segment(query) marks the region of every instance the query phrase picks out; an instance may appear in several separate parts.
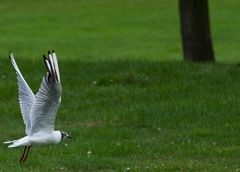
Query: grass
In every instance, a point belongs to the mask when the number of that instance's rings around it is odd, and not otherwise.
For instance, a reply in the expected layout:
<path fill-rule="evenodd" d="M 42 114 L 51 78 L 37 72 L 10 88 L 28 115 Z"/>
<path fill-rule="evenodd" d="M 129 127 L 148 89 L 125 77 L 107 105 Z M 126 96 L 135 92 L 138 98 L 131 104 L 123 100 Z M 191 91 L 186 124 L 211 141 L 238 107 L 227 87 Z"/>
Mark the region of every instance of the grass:
<path fill-rule="evenodd" d="M 116 59 L 140 59 L 170 61 L 182 61 L 182 53 L 179 26 L 178 5 L 176 0 L 163 1 L 153 0 L 133 0 L 129 1 L 123 0 L 116 1 L 108 0 L 70 0 L 67 2 L 63 0 L 54 0 L 48 1 L 44 0 L 38 1 L 25 0 L 19 3 L 14 0 L 2 0 L 0 9 L 0 35 L 1 53 L 0 58 L 5 58 L 10 50 L 14 50 L 18 57 L 25 58 L 38 58 L 49 49 L 54 49 L 61 52 L 61 58 L 72 59 L 80 59 L 90 61 Z M 231 63 L 238 63 L 240 54 L 239 49 L 239 34 L 240 26 L 236 23 L 239 23 L 239 1 L 234 0 L 230 1 L 218 0 L 210 0 L 210 8 L 212 31 L 216 59 L 218 62 Z"/>
<path fill-rule="evenodd" d="M 69 132 L 74 136 L 74 140 L 69 140 L 57 146 L 42 147 L 40 148 L 34 147 L 28 160 L 22 169 L 17 163 L 22 149 L 10 149 L 1 145 L 1 158 L 0 167 L 2 171 L 30 170 L 39 171 L 125 171 L 130 167 L 130 171 L 233 171 L 240 169 L 239 163 L 239 131 L 240 127 L 239 106 L 240 69 L 238 65 L 201 64 L 141 61 L 124 61 L 86 62 L 76 60 L 72 61 L 60 61 L 63 89 L 62 103 L 57 117 L 56 128 Z M 4 60 L 0 67 L 6 72 L 1 76 L 0 88 L 1 92 L 0 102 L 1 116 L 1 135 L 2 141 L 23 136 L 24 130 L 18 107 L 16 81 L 14 72 L 10 68 L 9 62 Z M 34 91 L 37 90 L 44 68 L 39 66 L 39 61 L 27 60 L 18 60 L 19 65 Z"/>
<path fill-rule="evenodd" d="M 158 5 L 158 0 L 152 0 L 148 1 L 142 0 L 135 0 L 130 2 L 125 0 L 121 0 L 117 2 L 110 0 L 98 1 L 100 0 L 72 0 L 67 2 L 63 0 L 57 1 L 44 1 L 24 1 L 20 4 L 15 1 L 3 1 L 2 4 L 0 14 L 2 20 L 0 31 L 2 50 L 3 55 L 13 50 L 17 53 L 19 57 L 32 58 L 37 58 L 42 55 L 40 52 L 44 52 L 52 47 L 57 51 L 64 50 L 62 57 L 69 59 L 80 58 L 86 60 L 119 59 L 157 59 L 165 56 L 167 51 L 170 59 L 180 59 L 181 55 L 181 49 L 179 41 L 177 6 L 176 1 L 168 2 L 162 2 Z M 168 20 L 163 16 L 170 14 Z M 166 48 L 166 52 L 161 50 Z M 171 27 L 173 25 L 177 27 Z"/>
<path fill-rule="evenodd" d="M 239 35 L 238 14 L 240 2 L 236 1 L 211 0 L 210 5 L 212 32 L 217 64 L 186 63 L 182 62 L 182 56 L 179 29 L 177 1 L 137 0 L 128 1 L 124 0 L 115 1 L 109 0 L 72 0 L 68 1 L 58 0 L 48 1 L 44 0 L 38 1 L 25 0 L 19 3 L 14 0 L 2 0 L 0 8 L 0 42 L 1 46 L 0 63 L 0 121 L 1 141 L 18 138 L 24 135 L 24 127 L 19 110 L 17 99 L 17 88 L 16 79 L 7 57 L 9 50 L 13 50 L 20 68 L 26 79 L 35 93 L 38 89 L 45 69 L 40 57 L 49 49 L 55 49 L 59 57 L 63 89 L 62 102 L 56 119 L 56 128 L 70 133 L 74 138 L 56 146 L 34 147 L 27 162 L 21 167 L 18 163 L 22 149 L 9 149 L 4 145 L 0 146 L 0 171 L 177 171 L 239 171 L 239 132 L 240 126 L 239 107 L 240 87 L 238 39 Z"/>

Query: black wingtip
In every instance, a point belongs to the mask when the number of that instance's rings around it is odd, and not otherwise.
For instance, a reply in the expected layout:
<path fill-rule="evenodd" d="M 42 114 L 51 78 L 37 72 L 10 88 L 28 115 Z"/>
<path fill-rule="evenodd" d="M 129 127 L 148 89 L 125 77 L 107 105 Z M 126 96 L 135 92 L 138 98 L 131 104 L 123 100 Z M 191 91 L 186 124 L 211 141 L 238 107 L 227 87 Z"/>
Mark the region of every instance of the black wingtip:
<path fill-rule="evenodd" d="M 43 59 L 46 60 L 47 58 L 44 53 L 43 55 Z"/>
<path fill-rule="evenodd" d="M 55 50 L 51 51 L 54 53 L 55 53 Z"/>
<path fill-rule="evenodd" d="M 51 54 L 49 49 L 48 51 L 48 55 Z"/>
<path fill-rule="evenodd" d="M 48 58 L 47 59 L 46 55 L 43 54 L 43 60 L 49 74 L 50 76 L 51 74 L 51 72 L 47 64 Z"/>
<path fill-rule="evenodd" d="M 11 54 L 13 54 L 13 51 L 9 51 L 9 58 L 11 62 Z"/>
<path fill-rule="evenodd" d="M 46 63 L 47 59 L 47 58 L 43 53 L 43 57 L 42 55 L 46 68 L 48 69 L 47 62 Z"/>

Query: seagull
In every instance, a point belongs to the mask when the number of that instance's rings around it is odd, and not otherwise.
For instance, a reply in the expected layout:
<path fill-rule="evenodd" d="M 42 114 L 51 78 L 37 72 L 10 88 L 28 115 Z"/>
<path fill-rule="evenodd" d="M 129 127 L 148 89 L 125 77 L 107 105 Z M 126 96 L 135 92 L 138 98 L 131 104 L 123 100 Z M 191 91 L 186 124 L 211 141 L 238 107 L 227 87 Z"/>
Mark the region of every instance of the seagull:
<path fill-rule="evenodd" d="M 43 54 L 43 59 L 48 72 L 43 78 L 38 92 L 35 96 L 32 91 L 26 82 L 19 69 L 16 63 L 12 52 L 9 57 L 12 64 L 15 70 L 17 76 L 19 96 L 20 109 L 22 114 L 23 120 L 26 127 L 25 130 L 26 136 L 21 138 L 17 140 L 13 140 L 4 142 L 6 144 L 11 144 L 7 147 L 12 148 L 19 147 L 21 146 L 25 148 L 20 159 L 20 164 L 23 164 L 26 160 L 28 156 L 30 150 L 32 146 L 52 144 L 58 144 L 64 139 L 72 137 L 63 131 L 55 131 L 54 128 L 56 114 L 60 104 L 61 100 L 61 95 L 62 91 L 58 63 L 55 51 L 54 50 L 51 54 L 48 50 L 48 58 Z"/>

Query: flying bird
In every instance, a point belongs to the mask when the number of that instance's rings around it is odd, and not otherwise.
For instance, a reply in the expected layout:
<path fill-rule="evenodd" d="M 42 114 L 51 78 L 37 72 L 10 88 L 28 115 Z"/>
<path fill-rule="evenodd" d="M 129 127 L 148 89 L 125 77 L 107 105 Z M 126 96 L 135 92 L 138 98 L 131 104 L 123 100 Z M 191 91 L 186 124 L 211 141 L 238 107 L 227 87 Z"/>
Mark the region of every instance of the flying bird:
<path fill-rule="evenodd" d="M 55 131 L 54 128 L 56 114 L 60 104 L 61 100 L 62 87 L 61 86 L 59 69 L 56 54 L 54 51 L 51 54 L 49 50 L 47 58 L 44 54 L 43 59 L 47 70 L 47 74 L 43 77 L 38 94 L 34 95 L 21 73 L 16 63 L 12 52 L 9 57 L 12 64 L 15 70 L 17 76 L 19 96 L 18 97 L 20 105 L 20 109 L 22 114 L 23 120 L 26 127 L 25 132 L 26 136 L 17 140 L 7 141 L 3 143 L 7 144 L 11 144 L 7 147 L 12 148 L 19 147 L 21 146 L 25 148 L 20 159 L 21 164 L 25 162 L 28 156 L 30 150 L 32 146 L 38 145 L 57 144 L 64 139 L 71 138 L 66 132 L 62 131 Z"/>

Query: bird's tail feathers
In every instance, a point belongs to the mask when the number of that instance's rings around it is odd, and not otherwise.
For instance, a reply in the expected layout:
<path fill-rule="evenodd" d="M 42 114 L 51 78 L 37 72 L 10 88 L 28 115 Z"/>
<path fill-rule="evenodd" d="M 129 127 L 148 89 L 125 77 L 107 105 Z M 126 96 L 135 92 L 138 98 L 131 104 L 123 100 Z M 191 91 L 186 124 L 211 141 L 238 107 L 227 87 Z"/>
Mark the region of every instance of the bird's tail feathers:
<path fill-rule="evenodd" d="M 17 140 L 13 140 L 9 141 L 5 141 L 4 144 L 11 144 L 15 142 Z"/>
<path fill-rule="evenodd" d="M 9 145 L 8 148 L 12 148 L 17 147 L 20 145 L 18 144 L 12 143 L 14 144 Z"/>
<path fill-rule="evenodd" d="M 22 139 L 9 141 L 4 142 L 4 144 L 11 144 L 7 147 L 9 148 L 12 148 L 22 146 L 28 145 L 28 141 L 23 138 Z"/>

